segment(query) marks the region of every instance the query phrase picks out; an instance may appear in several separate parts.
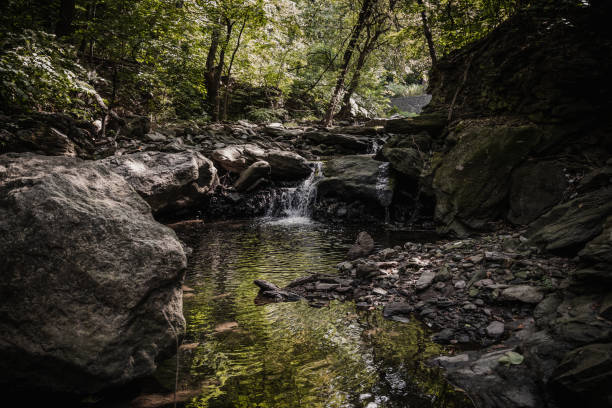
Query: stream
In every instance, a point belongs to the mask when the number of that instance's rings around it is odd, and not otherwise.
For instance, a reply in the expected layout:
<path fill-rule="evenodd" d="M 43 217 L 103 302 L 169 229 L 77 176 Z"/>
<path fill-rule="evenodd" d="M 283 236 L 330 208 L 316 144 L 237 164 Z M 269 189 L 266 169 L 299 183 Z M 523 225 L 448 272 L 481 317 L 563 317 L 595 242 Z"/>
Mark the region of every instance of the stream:
<path fill-rule="evenodd" d="M 193 290 L 185 292 L 184 311 L 187 322 L 187 333 L 180 354 L 179 390 L 190 394 L 186 407 L 471 407 L 469 400 L 445 381 L 439 371 L 426 367 L 427 358 L 445 353 L 444 348 L 430 341 L 430 330 L 416 321 L 401 323 L 385 320 L 379 310 L 358 311 L 353 303 L 332 301 L 329 307 L 313 308 L 303 302 L 270 304 L 259 306 L 253 302 L 259 290 L 252 282 L 259 278 L 283 286 L 298 277 L 317 272 L 331 274 L 337 273 L 335 266 L 341 262 L 359 230 L 344 226 L 327 225 L 311 221 L 305 214 L 289 209 L 289 216 L 242 221 L 193 224 L 178 234 L 194 248 L 185 284 Z M 369 229 L 379 249 L 424 237 Z M 158 371 L 156 379 L 170 391 L 174 388 L 175 359 L 170 359 Z"/>

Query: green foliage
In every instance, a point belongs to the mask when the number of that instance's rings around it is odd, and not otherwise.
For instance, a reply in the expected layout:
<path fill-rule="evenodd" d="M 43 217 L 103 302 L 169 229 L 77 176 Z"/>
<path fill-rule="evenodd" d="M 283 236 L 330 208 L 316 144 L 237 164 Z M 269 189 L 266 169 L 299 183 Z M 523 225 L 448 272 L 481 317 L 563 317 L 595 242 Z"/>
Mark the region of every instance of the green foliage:
<path fill-rule="evenodd" d="M 257 108 L 257 107 L 247 107 L 247 119 L 254 122 L 263 122 L 267 123 L 274 122 L 281 122 L 285 120 L 287 116 L 287 111 L 284 109 Z"/>
<path fill-rule="evenodd" d="M 87 74 L 84 68 L 75 62 L 75 53 L 71 48 L 60 45 L 55 39 L 54 35 L 26 29 L 23 33 L 17 34 L 8 33 L 1 47 L 3 51 L 0 57 L 0 76 L 2 83 L 0 90 L 0 109 L 7 112 L 25 109 L 50 110 L 61 110 L 74 112 L 82 116 L 87 116 L 87 100 L 95 94 L 95 90 L 87 83 Z"/>
<path fill-rule="evenodd" d="M 524 360 L 524 356 L 518 353 L 512 351 L 508 351 L 501 357 L 500 357 L 498 361 L 503 364 L 510 365 L 520 365 Z"/>

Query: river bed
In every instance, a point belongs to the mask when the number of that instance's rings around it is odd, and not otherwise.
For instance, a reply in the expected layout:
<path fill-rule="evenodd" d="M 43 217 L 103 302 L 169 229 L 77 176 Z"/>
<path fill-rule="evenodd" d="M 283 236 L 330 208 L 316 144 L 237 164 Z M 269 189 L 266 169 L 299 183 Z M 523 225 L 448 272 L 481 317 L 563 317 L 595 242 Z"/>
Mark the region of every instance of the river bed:
<path fill-rule="evenodd" d="M 469 400 L 445 381 L 438 370 L 427 368 L 424 360 L 447 351 L 430 340 L 430 331 L 417 321 L 402 323 L 385 320 L 379 310 L 359 311 L 352 302 L 343 303 L 332 301 L 329 307 L 313 308 L 302 302 L 255 305 L 258 289 L 252 282 L 259 278 L 283 286 L 298 277 L 313 273 L 337 274 L 335 266 L 342 261 L 358 230 L 349 227 L 320 224 L 302 216 L 277 219 L 269 218 L 238 222 L 198 223 L 177 231 L 194 248 L 186 281 L 184 312 L 188 326 L 180 357 L 179 390 L 190 395 L 186 407 L 471 407 Z M 372 229 L 372 234 L 380 248 L 424 237 Z M 171 359 L 160 368 L 157 378 L 171 390 L 174 384 L 175 359 Z"/>

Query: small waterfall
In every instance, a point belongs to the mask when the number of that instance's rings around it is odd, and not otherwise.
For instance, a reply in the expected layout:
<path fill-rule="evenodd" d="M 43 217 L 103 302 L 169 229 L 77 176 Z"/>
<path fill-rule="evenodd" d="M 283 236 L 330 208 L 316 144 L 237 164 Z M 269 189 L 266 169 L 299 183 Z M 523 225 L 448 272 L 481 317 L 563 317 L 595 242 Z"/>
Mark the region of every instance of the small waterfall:
<path fill-rule="evenodd" d="M 388 224 L 390 220 L 389 208 L 391 204 L 393 197 L 393 186 L 392 186 L 389 178 L 390 168 L 390 163 L 388 162 L 380 163 L 377 177 L 376 190 L 377 197 L 380 203 L 385 209 L 385 223 Z"/>
<path fill-rule="evenodd" d="M 303 220 L 309 218 L 311 214 L 313 205 L 316 200 L 317 189 L 316 184 L 322 177 L 322 162 L 313 162 L 311 165 L 313 169 L 311 175 L 298 186 L 290 188 L 281 188 L 273 192 L 266 215 L 268 217 L 280 217 L 293 220 Z"/>

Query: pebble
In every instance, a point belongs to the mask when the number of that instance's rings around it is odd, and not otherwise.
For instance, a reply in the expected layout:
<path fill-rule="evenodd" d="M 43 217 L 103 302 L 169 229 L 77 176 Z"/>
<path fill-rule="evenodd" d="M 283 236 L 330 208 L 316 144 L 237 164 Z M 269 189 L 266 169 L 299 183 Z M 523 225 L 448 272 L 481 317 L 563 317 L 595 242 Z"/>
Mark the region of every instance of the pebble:
<path fill-rule="evenodd" d="M 466 282 L 464 280 L 460 280 L 456 282 L 455 281 L 454 287 L 459 290 L 464 289 L 466 286 Z"/>
<path fill-rule="evenodd" d="M 504 323 L 497 321 L 493 321 L 487 326 L 486 330 L 489 337 L 496 338 L 500 336 L 504 333 L 505 327 Z"/>

